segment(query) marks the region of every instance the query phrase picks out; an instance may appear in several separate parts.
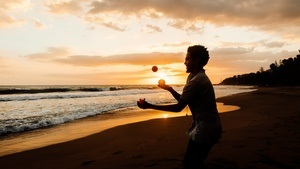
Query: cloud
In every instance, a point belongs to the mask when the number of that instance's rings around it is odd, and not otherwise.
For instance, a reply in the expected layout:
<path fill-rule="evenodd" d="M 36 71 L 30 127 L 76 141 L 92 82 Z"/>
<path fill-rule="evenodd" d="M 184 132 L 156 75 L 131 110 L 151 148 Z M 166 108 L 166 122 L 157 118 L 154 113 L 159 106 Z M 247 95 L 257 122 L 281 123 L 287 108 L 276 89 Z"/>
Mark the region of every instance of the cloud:
<path fill-rule="evenodd" d="M 22 24 L 26 23 L 26 20 L 24 19 L 17 18 L 11 15 L 4 11 L 3 10 L 2 12 L 0 8 L 0 28 L 4 28 L 9 27 L 22 25 Z"/>
<path fill-rule="evenodd" d="M 15 24 L 19 24 L 20 22 L 16 20 L 13 16 L 11 16 L 5 13 L 0 11 L 0 28 L 2 28 L 10 26 Z"/>
<path fill-rule="evenodd" d="M 116 84 L 123 84 L 121 85 L 128 84 L 140 84 L 143 79 L 149 78 L 149 74 L 148 76 L 144 71 L 138 71 L 134 72 L 110 72 L 96 73 L 92 72 L 88 73 L 64 73 L 66 72 L 58 73 L 52 73 L 47 75 L 47 77 L 51 77 L 57 80 L 57 79 L 61 79 L 61 81 L 65 81 L 66 79 L 69 81 L 75 81 L 76 85 L 79 82 L 86 84 L 87 81 L 89 85 L 93 84 L 97 84 L 95 85 L 101 84 L 105 85 L 105 84 L 109 85 Z"/>
<path fill-rule="evenodd" d="M 188 32 L 189 33 L 195 33 L 202 34 L 204 30 L 204 29 L 203 25 L 202 27 L 197 26 L 195 23 L 187 21 L 188 20 L 179 19 L 175 19 L 177 20 L 173 19 L 175 20 L 168 22 L 168 25 L 178 29 L 184 30 Z"/>
<path fill-rule="evenodd" d="M 123 0 L 117 1 L 109 1 L 103 0 L 105 1 L 92 1 L 88 12 L 91 14 L 108 13 L 121 13 L 127 15 L 133 15 L 140 14 L 146 11 L 147 11 L 147 9 L 151 8 L 152 4 L 152 3 L 147 0 L 145 1 L 132 0 L 127 1 Z"/>
<path fill-rule="evenodd" d="M 297 52 L 291 52 L 283 50 L 280 52 L 264 52 L 256 51 L 255 49 L 251 48 L 245 48 L 239 47 L 237 48 L 216 48 L 210 51 L 210 60 L 208 65 L 213 67 L 220 68 L 224 68 L 228 70 L 229 71 L 233 71 L 239 73 L 253 72 L 257 71 L 260 67 L 265 67 L 263 68 L 268 69 L 270 64 L 280 60 L 281 59 L 285 59 L 291 57 L 295 57 Z"/>
<path fill-rule="evenodd" d="M 76 55 L 72 54 L 71 50 L 67 48 L 61 47 L 52 47 L 47 49 L 47 52 L 43 52 L 24 56 L 30 60 L 42 62 L 48 62 L 71 65 L 74 66 L 93 67 L 115 65 L 133 65 L 137 66 L 154 65 L 165 65 L 169 64 L 178 63 L 182 64 L 184 60 L 185 56 L 185 52 L 173 53 L 163 53 L 159 52 L 147 53 L 138 53 L 103 56 L 81 55 Z M 277 52 L 265 52 L 259 51 L 254 48 L 244 47 L 227 47 L 221 48 L 217 48 L 211 49 L 209 53 L 210 57 L 209 66 L 214 67 L 227 68 L 231 70 L 245 70 L 249 71 L 258 69 L 260 67 L 267 67 L 276 60 L 285 59 L 283 58 L 294 57 L 298 51 L 292 52 L 285 51 Z M 176 44 L 164 44 L 168 46 L 180 45 L 180 43 Z"/>
<path fill-rule="evenodd" d="M 286 45 L 288 44 L 285 42 L 276 42 L 272 41 L 274 42 L 262 42 L 265 47 L 272 48 L 281 48 L 285 46 Z"/>
<path fill-rule="evenodd" d="M 126 30 L 126 26 L 122 25 L 121 26 L 122 20 L 123 19 L 116 19 L 116 15 L 114 13 L 113 17 L 111 14 L 95 15 L 91 15 L 86 11 L 83 9 L 90 8 L 90 2 L 91 4 L 96 3 L 90 0 L 83 0 L 85 1 L 79 0 L 61 0 L 59 1 L 48 1 L 45 5 L 48 9 L 50 13 L 57 14 L 68 14 L 77 16 L 87 22 L 90 23 L 98 25 L 112 29 L 116 31 L 121 31 L 121 32 Z M 94 26 L 90 26 L 90 28 L 95 28 Z"/>
<path fill-rule="evenodd" d="M 0 9 L 11 10 L 19 10 L 26 11 L 31 8 L 33 4 L 32 4 L 30 0 L 7 0 L 3 1 L 0 1 Z"/>
<path fill-rule="evenodd" d="M 115 23 L 111 22 L 105 22 L 101 23 L 101 25 L 115 30 L 120 31 L 125 31 L 126 29 L 119 26 Z"/>
<path fill-rule="evenodd" d="M 151 65 L 158 64 L 156 65 L 164 64 L 168 64 L 182 62 L 184 59 L 184 54 L 182 53 L 162 53 L 157 52 L 153 53 L 140 53 L 132 54 L 116 55 L 104 57 L 102 56 L 92 56 L 76 55 L 70 56 L 66 58 L 61 58 L 53 60 L 53 61 L 61 63 L 73 65 L 78 66 L 89 66 L 93 67 L 94 66 L 115 65 Z"/>
<path fill-rule="evenodd" d="M 203 28 L 198 26 L 192 22 L 188 20 L 184 19 L 179 19 L 171 17 L 165 15 L 168 14 L 170 6 L 174 6 L 176 13 L 180 7 L 179 8 L 180 1 L 176 1 L 176 3 L 173 1 L 137 1 L 134 0 L 130 1 L 93 1 L 90 6 L 91 7 L 87 14 L 100 16 L 105 14 L 114 15 L 116 14 L 129 17 L 130 16 L 135 16 L 136 18 L 140 18 L 140 16 L 143 16 L 154 19 L 158 19 L 161 17 L 172 19 L 168 24 L 168 25 L 178 29 L 181 29 L 190 32 L 199 33 L 203 33 Z M 161 32 L 160 29 L 155 28 L 155 32 Z M 147 28 L 154 29 L 148 25 L 147 25 Z M 149 33 L 149 31 L 145 31 L 143 32 Z"/>
<path fill-rule="evenodd" d="M 162 29 L 157 26 L 152 25 L 148 24 L 147 23 L 146 28 L 142 29 L 142 32 L 147 33 L 153 33 L 162 32 Z"/>
<path fill-rule="evenodd" d="M 110 65 L 149 65 L 154 64 L 152 65 L 158 64 L 156 65 L 170 64 L 174 63 L 183 62 L 185 56 L 184 53 L 162 53 L 158 52 L 150 53 L 143 53 L 125 54 L 121 55 L 103 56 L 76 55 L 71 55 L 70 49 L 64 48 L 56 48 L 52 47 L 47 49 L 49 50 L 43 53 L 39 53 L 27 55 L 25 57 L 31 60 L 37 61 L 48 62 L 53 62 L 67 64 L 75 66 L 85 66 L 90 67 Z"/>
<path fill-rule="evenodd" d="M 184 42 L 172 43 L 168 43 L 156 45 L 149 46 L 149 48 L 165 48 L 163 49 L 168 48 L 175 48 L 182 47 L 187 48 L 185 47 L 193 45 L 192 43 L 185 41 Z"/>
<path fill-rule="evenodd" d="M 22 16 L 18 16 L 19 13 L 27 11 L 32 8 L 33 5 L 30 0 L 6 0 L 4 1 L 0 1 L 0 28 L 2 28 L 14 26 L 18 26 L 23 24 L 26 23 L 26 18 L 25 20 Z"/>
<path fill-rule="evenodd" d="M 260 48 L 262 47 L 270 49 L 271 48 L 281 48 L 287 45 L 288 45 L 288 43 L 281 41 L 276 41 L 262 40 L 258 40 L 260 41 L 240 42 L 223 42 L 220 44 L 221 48 L 236 47 L 244 47 L 256 49 L 254 48 Z"/>
<path fill-rule="evenodd" d="M 85 21 L 106 27 L 114 30 L 122 32 L 126 30 L 127 29 L 126 26 L 122 25 L 121 26 L 122 21 L 117 22 L 113 20 L 108 19 L 110 18 L 95 16 L 86 16 L 85 19 Z M 119 20 L 118 18 L 117 20 Z"/>
<path fill-rule="evenodd" d="M 60 14 L 77 14 L 82 11 L 82 7 L 79 0 L 62 0 L 60 1 L 47 1 L 45 4 L 45 5 L 49 10 L 51 13 Z"/>
<path fill-rule="evenodd" d="M 3 59 L 0 55 L 0 65 L 4 65 L 4 57 Z"/>
<path fill-rule="evenodd" d="M 69 56 L 67 55 L 71 53 L 70 52 L 68 48 L 60 47 L 62 48 L 53 47 L 49 47 L 48 50 L 48 52 L 32 54 L 24 56 L 25 57 L 31 60 L 40 61 L 51 61 L 51 60 L 59 58 Z"/>
<path fill-rule="evenodd" d="M 207 22 L 216 25 L 223 26 L 221 25 L 246 26 L 252 28 L 267 31 L 276 34 L 281 33 L 282 36 L 290 38 L 295 37 L 300 34 L 300 12 L 299 8 L 300 4 L 300 0 L 275 0 L 271 2 L 268 0 L 229 0 L 225 1 L 221 0 L 200 0 L 184 0 L 180 1 L 168 0 L 161 1 L 157 0 L 124 0 L 112 1 L 108 0 L 96 1 L 85 0 L 85 1 L 74 0 L 62 1 L 53 5 L 47 5 L 51 12 L 56 13 L 73 13 L 83 12 L 84 18 L 95 17 L 102 18 L 102 20 L 109 19 L 111 23 L 114 23 L 114 27 L 119 27 L 112 21 L 117 15 L 117 17 L 121 16 L 122 19 L 127 19 L 131 17 L 141 18 L 141 16 L 153 19 L 159 19 L 161 18 L 169 20 L 167 24 L 170 26 L 187 31 L 199 33 L 202 33 L 203 29 L 201 23 Z M 92 19 L 85 20 L 89 22 L 98 21 Z M 119 19 L 118 21 L 123 21 Z"/>
<path fill-rule="evenodd" d="M 183 47 L 190 46 L 192 45 L 192 43 L 185 41 L 186 42 L 174 43 L 170 43 L 164 44 L 161 46 L 166 47 L 182 47 L 185 46 Z"/>
<path fill-rule="evenodd" d="M 43 29 L 47 27 L 37 19 L 33 18 L 31 20 L 36 28 L 39 29 Z"/>
<path fill-rule="evenodd" d="M 232 48 L 216 48 L 209 53 L 216 56 L 224 56 L 229 55 L 231 56 L 244 54 L 249 53 L 251 53 L 253 49 L 246 48 L 240 47 L 235 48 L 231 47 Z"/>

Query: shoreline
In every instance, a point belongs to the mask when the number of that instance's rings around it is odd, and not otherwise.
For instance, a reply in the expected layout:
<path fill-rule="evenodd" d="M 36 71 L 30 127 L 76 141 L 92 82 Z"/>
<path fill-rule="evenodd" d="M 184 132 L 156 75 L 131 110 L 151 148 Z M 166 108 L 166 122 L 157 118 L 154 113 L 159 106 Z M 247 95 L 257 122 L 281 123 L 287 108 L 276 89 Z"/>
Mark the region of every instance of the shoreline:
<path fill-rule="evenodd" d="M 96 133 L 98 133 L 114 127 L 140 122 L 142 122 L 153 119 L 160 119 L 186 116 L 186 114 L 191 115 L 187 106 L 182 112 L 176 113 L 165 112 L 153 110 L 142 110 L 138 108 L 133 108 L 129 110 L 107 113 L 89 117 L 58 125 L 19 133 L 14 133 L 4 137 L 0 139 L 0 143 L 1 147 L 0 152 L 0 159 L 2 155 L 3 156 L 30 150 L 40 148 L 70 141 L 86 137 Z M 233 111 L 239 109 L 239 107 L 231 105 L 226 105 L 218 102 L 217 104 L 219 111 L 219 113 L 223 113 Z M 66 138 L 66 133 L 68 134 Z"/>
<path fill-rule="evenodd" d="M 300 87 L 292 88 L 286 87 L 284 88 L 260 88 L 256 91 L 244 93 L 218 98 L 216 102 L 221 102 L 227 105 L 236 105 L 242 108 L 228 113 L 221 113 L 220 115 L 223 126 L 223 133 L 222 138 L 219 143 L 214 146 L 206 162 L 210 169 L 246 169 L 250 168 L 263 169 L 283 168 L 292 169 L 300 168 L 300 131 L 299 133 L 300 121 L 299 107 L 300 101 Z M 41 168 L 95 168 L 112 169 L 117 168 L 128 169 L 149 168 L 153 169 L 170 168 L 180 168 L 181 160 L 184 154 L 188 139 L 185 133 L 191 123 L 191 116 L 181 116 L 181 117 L 153 119 L 140 122 L 119 125 L 79 139 L 13 154 L 0 157 L 1 165 L 5 168 Z M 139 110 L 140 113 L 145 113 L 145 110 Z"/>

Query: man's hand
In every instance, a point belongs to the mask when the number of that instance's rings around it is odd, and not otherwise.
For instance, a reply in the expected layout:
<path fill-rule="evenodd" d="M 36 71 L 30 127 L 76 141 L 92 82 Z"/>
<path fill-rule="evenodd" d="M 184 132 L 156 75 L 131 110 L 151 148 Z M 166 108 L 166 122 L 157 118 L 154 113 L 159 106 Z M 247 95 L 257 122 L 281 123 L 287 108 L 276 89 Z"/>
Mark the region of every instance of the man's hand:
<path fill-rule="evenodd" d="M 157 86 L 168 91 L 169 91 L 173 88 L 171 86 L 164 84 L 160 84 Z"/>
<path fill-rule="evenodd" d="M 149 108 L 149 104 L 146 100 L 145 102 L 145 99 L 139 99 L 139 101 L 137 101 L 137 104 L 139 108 L 145 109 Z"/>

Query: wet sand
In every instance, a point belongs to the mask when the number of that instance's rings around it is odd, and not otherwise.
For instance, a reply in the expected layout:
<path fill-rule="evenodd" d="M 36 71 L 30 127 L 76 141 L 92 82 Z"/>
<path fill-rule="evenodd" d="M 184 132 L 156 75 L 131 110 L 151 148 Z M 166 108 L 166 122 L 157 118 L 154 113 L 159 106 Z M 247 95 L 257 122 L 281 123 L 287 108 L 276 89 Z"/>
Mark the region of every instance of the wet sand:
<path fill-rule="evenodd" d="M 73 137 L 72 131 L 79 129 L 71 127 L 66 131 L 64 125 L 61 130 L 54 131 L 65 135 L 65 138 L 72 137 L 69 142 L 59 143 L 41 148 L 37 148 L 18 153 L 13 151 L 4 156 L 0 157 L 1 168 L 118 168 L 132 169 L 133 168 L 153 168 L 157 169 L 180 168 L 181 164 L 181 160 L 184 154 L 188 139 L 185 132 L 189 127 L 191 122 L 191 116 L 185 116 L 186 110 L 184 110 L 179 117 L 137 120 L 137 122 L 128 120 L 131 124 L 122 123 L 123 117 L 119 119 L 118 126 L 107 121 L 108 126 L 101 131 L 94 125 L 86 125 L 92 123 L 100 125 L 96 118 L 91 118 L 84 122 L 80 122 L 81 128 L 89 130 L 80 133 L 87 136 L 78 139 L 72 140 L 79 136 Z M 214 169 L 245 168 L 256 168 L 260 169 L 277 168 L 282 168 L 293 169 L 300 168 L 300 116 L 299 111 L 300 99 L 300 87 L 292 88 L 259 88 L 259 90 L 254 92 L 244 93 L 218 99 L 217 101 L 229 105 L 238 105 L 240 109 L 230 112 L 221 114 L 224 132 L 221 140 L 212 150 L 206 162 L 209 168 Z M 168 113 L 158 111 L 138 110 L 138 112 L 144 116 L 149 115 L 164 116 Z M 46 137 L 49 134 L 44 134 L 46 139 L 41 142 L 48 144 L 56 143 Z M 31 143 L 24 136 L 24 145 L 19 145 L 20 148 Z M 89 135 L 92 131 L 96 134 Z"/>
<path fill-rule="evenodd" d="M 16 153 L 39 148 L 51 145 L 65 142 L 85 137 L 117 126 L 150 120 L 151 119 L 156 119 L 186 116 L 186 114 L 191 115 L 191 114 L 188 108 L 179 113 L 172 113 L 152 110 L 142 111 L 138 107 L 134 108 L 131 108 L 131 110 L 119 110 L 116 112 L 112 112 L 90 117 L 64 124 L 46 128 L 25 132 L 18 134 L 14 134 L 3 137 L 0 138 L 0 157 L 2 156 Z M 225 105 L 222 103 L 217 103 L 218 108 L 221 113 L 227 112 L 239 109 L 238 106 L 229 105 Z"/>

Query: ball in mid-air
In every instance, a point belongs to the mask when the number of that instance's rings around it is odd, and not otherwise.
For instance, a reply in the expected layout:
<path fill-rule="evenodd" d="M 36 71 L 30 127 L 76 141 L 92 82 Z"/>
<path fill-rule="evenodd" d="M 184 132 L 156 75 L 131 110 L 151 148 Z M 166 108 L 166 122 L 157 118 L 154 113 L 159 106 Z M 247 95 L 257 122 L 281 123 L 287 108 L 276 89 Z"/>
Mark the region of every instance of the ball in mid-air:
<path fill-rule="evenodd" d="M 153 66 L 152 69 L 153 72 L 157 72 L 158 68 L 157 66 Z"/>

